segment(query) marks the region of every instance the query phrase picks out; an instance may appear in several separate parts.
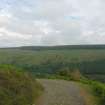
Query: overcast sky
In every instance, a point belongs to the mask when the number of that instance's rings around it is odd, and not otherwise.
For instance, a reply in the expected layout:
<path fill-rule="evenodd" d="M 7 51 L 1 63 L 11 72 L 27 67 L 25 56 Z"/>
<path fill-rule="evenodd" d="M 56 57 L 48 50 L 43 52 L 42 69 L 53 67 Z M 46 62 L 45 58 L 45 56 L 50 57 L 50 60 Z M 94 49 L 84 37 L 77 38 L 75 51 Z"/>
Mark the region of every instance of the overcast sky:
<path fill-rule="evenodd" d="M 105 44 L 105 0 L 0 0 L 0 47 L 10 46 L 39 45 L 54 45 L 73 44 Z"/>

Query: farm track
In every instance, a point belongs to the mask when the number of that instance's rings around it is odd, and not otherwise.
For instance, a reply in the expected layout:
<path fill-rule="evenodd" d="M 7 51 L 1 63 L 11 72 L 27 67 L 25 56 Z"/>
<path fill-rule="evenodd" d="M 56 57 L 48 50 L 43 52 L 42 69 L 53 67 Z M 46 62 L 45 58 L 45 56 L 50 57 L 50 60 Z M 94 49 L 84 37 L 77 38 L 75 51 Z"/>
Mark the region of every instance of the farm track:
<path fill-rule="evenodd" d="M 81 96 L 80 89 L 76 83 L 63 80 L 54 80 L 40 79 L 41 80 L 37 80 L 44 86 L 45 89 L 44 94 L 38 99 L 36 104 L 34 105 L 85 105 L 83 97 Z"/>

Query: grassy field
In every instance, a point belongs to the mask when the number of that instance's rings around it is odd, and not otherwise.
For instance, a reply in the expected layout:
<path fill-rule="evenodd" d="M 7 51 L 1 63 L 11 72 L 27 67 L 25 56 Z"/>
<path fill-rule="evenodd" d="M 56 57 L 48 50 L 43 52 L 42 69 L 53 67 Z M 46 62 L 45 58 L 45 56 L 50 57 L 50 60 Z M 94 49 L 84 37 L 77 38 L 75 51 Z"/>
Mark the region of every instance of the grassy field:
<path fill-rule="evenodd" d="M 105 81 L 104 76 L 105 78 L 105 49 L 74 49 L 52 50 L 35 50 L 11 49 L 0 49 L 0 64 L 9 64 L 14 65 L 23 69 L 27 71 L 31 72 L 36 75 L 40 75 L 41 76 L 47 74 L 55 74 L 61 70 L 62 69 L 68 68 L 70 70 L 79 69 L 83 75 L 85 75 L 90 78 L 92 79 Z"/>

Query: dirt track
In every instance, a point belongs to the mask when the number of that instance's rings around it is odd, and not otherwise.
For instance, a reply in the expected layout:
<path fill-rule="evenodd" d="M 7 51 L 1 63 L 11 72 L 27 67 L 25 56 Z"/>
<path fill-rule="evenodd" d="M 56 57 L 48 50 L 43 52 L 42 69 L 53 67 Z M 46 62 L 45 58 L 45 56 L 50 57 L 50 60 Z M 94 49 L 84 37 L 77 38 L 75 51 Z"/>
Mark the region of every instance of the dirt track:
<path fill-rule="evenodd" d="M 81 95 L 80 94 L 80 90 L 77 84 L 76 83 L 62 80 L 54 80 L 40 79 L 42 80 L 38 80 L 44 87 L 45 89 L 44 94 L 40 97 L 35 105 L 85 105 L 84 102 L 84 101 Z"/>

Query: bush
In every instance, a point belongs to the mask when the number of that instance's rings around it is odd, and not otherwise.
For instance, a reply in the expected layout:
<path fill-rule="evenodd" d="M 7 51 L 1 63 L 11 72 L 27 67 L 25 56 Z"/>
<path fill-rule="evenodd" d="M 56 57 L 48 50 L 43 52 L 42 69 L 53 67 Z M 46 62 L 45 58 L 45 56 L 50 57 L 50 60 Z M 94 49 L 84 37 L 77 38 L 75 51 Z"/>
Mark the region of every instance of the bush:
<path fill-rule="evenodd" d="M 63 68 L 60 70 L 59 71 L 57 74 L 61 76 L 69 76 L 70 78 L 70 73 L 71 73 L 69 69 L 70 68 L 65 67 L 67 68 Z"/>
<path fill-rule="evenodd" d="M 63 68 L 63 69 L 59 71 L 58 75 L 65 77 L 69 77 L 71 80 L 78 81 L 80 80 L 82 76 L 79 70 L 77 69 L 73 70 L 69 70 L 69 68 Z"/>
<path fill-rule="evenodd" d="M 72 72 L 71 73 L 71 79 L 75 81 L 79 81 L 81 78 L 82 77 L 80 72 L 77 68 L 77 70 L 75 70 Z"/>
<path fill-rule="evenodd" d="M 26 73 L 20 71 L 12 70 L 12 67 L 10 67 L 11 69 L 6 68 L 6 65 L 4 70 L 2 66 L 0 69 L 0 105 L 32 105 L 37 97 L 39 96 L 43 89 L 39 83 L 37 83 L 37 81 L 30 75 Z"/>
<path fill-rule="evenodd" d="M 85 78 L 83 79 L 81 79 L 80 82 L 84 84 L 89 84 L 87 85 L 91 86 L 92 90 L 94 95 L 98 97 L 99 101 L 100 104 L 98 105 L 105 105 L 105 84 L 104 84 L 100 82 L 89 80 Z"/>
<path fill-rule="evenodd" d="M 101 104 L 105 104 L 105 85 L 101 83 L 97 82 L 93 83 L 92 87 L 93 85 L 93 90 L 96 96 L 98 96 L 100 98 L 100 102 Z"/>

